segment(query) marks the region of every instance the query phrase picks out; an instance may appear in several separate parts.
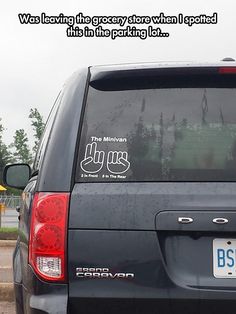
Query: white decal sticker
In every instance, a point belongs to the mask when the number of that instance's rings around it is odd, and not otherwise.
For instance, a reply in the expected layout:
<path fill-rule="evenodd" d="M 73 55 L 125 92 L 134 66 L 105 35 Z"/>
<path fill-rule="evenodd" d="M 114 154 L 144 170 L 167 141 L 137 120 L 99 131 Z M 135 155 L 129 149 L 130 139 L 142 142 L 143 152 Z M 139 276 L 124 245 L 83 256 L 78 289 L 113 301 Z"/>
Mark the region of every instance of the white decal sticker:
<path fill-rule="evenodd" d="M 115 142 L 121 143 L 125 143 L 127 142 L 127 138 L 123 137 L 113 137 L 107 136 L 101 137 L 91 136 L 91 141 L 94 142 L 112 142 L 117 143 Z"/>
<path fill-rule="evenodd" d="M 130 163 L 128 160 L 128 154 L 127 152 L 117 151 L 109 151 L 107 157 L 107 168 L 110 173 L 115 174 L 121 174 L 127 172 L 130 167 Z"/>
<path fill-rule="evenodd" d="M 99 172 L 102 168 L 104 164 L 105 152 L 103 151 L 98 151 L 97 148 L 97 143 L 95 142 L 86 145 L 85 155 L 83 160 L 80 162 L 80 166 L 83 171 L 87 173 L 95 173 Z"/>

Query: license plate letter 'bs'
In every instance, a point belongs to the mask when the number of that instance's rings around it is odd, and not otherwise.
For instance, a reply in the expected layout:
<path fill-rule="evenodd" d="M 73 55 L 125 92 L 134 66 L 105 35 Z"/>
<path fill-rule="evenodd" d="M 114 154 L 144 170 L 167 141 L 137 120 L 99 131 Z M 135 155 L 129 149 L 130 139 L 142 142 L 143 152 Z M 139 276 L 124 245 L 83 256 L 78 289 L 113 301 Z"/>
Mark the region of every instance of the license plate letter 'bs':
<path fill-rule="evenodd" d="M 213 271 L 214 277 L 219 278 L 236 278 L 236 239 L 214 239 L 213 242 Z"/>

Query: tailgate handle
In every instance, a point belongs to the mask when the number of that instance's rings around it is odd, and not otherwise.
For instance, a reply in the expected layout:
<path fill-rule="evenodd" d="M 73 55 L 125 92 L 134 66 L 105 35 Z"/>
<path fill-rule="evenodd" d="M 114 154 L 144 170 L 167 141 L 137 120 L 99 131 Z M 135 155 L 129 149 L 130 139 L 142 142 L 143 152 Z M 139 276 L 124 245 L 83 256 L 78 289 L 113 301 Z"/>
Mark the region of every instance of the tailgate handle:
<path fill-rule="evenodd" d="M 178 222 L 184 224 L 188 224 L 193 222 L 193 218 L 189 217 L 178 217 Z"/>

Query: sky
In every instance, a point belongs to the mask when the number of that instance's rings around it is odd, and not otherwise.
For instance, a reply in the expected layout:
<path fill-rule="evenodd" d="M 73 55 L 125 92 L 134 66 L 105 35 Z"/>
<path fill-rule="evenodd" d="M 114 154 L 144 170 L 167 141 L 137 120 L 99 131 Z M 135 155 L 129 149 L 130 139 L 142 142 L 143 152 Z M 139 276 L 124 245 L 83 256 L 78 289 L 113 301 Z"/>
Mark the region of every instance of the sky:
<path fill-rule="evenodd" d="M 37 108 L 46 120 L 48 114 L 58 93 L 69 76 L 80 67 L 101 64 L 145 62 L 172 61 L 218 61 L 227 56 L 236 58 L 236 41 L 234 33 L 236 29 L 236 21 L 235 17 L 236 5 L 236 0 L 200 0 L 196 1 L 182 0 L 175 1 L 169 0 L 121 0 L 117 1 L 101 0 L 80 1 L 68 0 L 35 1 L 29 0 L 11 0 L 0 2 L 0 90 L 1 94 L 0 117 L 5 128 L 4 137 L 5 144 L 11 144 L 15 130 L 22 128 L 26 130 L 31 143 L 33 139 L 33 133 L 28 116 L 31 108 Z M 174 16 L 181 13 L 185 16 L 197 16 L 203 14 L 212 16 L 215 11 L 218 17 L 217 24 L 195 24 L 190 27 L 186 24 L 156 25 L 164 32 L 169 32 L 169 37 L 158 37 L 142 39 L 138 38 L 118 38 L 114 40 L 110 38 L 70 38 L 66 36 L 67 25 L 26 24 L 28 25 L 21 25 L 17 14 L 28 13 L 34 16 L 41 16 L 42 11 L 46 14 L 55 16 L 61 13 L 68 16 L 75 16 L 80 12 L 88 16 L 129 16 L 135 14 L 141 16 L 153 16 L 158 15 L 162 12 L 166 15 Z M 101 26 L 106 28 L 106 24 Z M 109 26 L 115 28 L 118 26 Z"/>

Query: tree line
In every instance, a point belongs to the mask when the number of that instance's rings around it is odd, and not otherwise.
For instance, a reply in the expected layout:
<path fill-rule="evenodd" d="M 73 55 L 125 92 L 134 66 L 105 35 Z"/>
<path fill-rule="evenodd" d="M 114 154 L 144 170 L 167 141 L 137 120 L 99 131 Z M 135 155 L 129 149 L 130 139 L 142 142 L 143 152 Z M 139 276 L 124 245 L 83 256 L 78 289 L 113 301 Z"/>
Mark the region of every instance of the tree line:
<path fill-rule="evenodd" d="M 23 128 L 16 130 L 13 139 L 12 143 L 10 145 L 6 145 L 3 140 L 3 134 L 5 129 L 1 117 L 0 120 L 0 185 L 2 182 L 2 176 L 3 170 L 6 164 L 11 163 L 25 163 L 32 164 L 34 156 L 35 156 L 41 135 L 42 135 L 45 125 L 43 117 L 40 113 L 37 108 L 31 108 L 28 118 L 30 119 L 33 130 L 34 141 L 34 145 L 32 149 L 30 147 L 28 138 L 27 134 Z"/>

